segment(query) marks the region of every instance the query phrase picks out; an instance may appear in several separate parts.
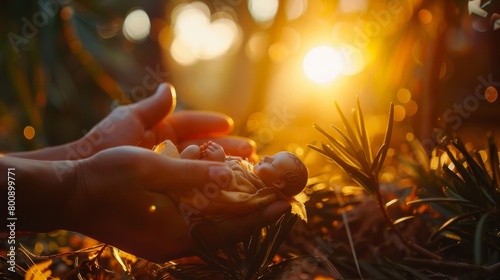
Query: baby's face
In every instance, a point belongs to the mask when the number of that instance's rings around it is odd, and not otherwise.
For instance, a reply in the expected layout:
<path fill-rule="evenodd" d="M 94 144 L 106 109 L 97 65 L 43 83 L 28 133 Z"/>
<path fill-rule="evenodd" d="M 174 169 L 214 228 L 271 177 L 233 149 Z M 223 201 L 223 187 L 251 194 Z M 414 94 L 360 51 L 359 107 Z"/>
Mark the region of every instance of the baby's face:
<path fill-rule="evenodd" d="M 278 187 L 274 183 L 280 180 L 285 173 L 289 171 L 295 171 L 297 168 L 296 164 L 290 154 L 286 152 L 280 152 L 272 156 L 266 156 L 254 166 L 254 173 L 269 187 L 273 186 Z"/>

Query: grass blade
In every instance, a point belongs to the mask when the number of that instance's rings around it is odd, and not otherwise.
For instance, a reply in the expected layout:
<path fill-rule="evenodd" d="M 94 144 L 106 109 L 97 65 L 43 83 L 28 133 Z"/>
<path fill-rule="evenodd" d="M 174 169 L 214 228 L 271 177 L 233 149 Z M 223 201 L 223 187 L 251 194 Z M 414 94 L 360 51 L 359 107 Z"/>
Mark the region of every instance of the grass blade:
<path fill-rule="evenodd" d="M 474 236 L 474 258 L 475 262 L 477 265 L 481 265 L 482 261 L 482 243 L 483 233 L 485 225 L 485 223 L 487 219 L 490 214 L 490 212 L 486 212 L 484 215 L 483 214 L 477 224 Z"/>
<path fill-rule="evenodd" d="M 368 162 L 373 162 L 373 157 L 371 149 L 371 147 L 368 135 L 366 130 L 363 113 L 361 107 L 359 97 L 357 97 L 357 105 L 358 119 L 359 127 L 361 130 L 361 137 L 363 149 L 366 153 L 368 156 Z"/>
<path fill-rule="evenodd" d="M 491 172 L 492 170 L 492 176 L 493 186 L 495 186 L 497 191 L 500 191 L 500 162 L 498 154 L 498 149 L 494 139 L 491 134 L 488 139 L 489 153 Z"/>
<path fill-rule="evenodd" d="M 480 209 L 481 207 L 478 206 L 469 201 L 464 199 L 450 198 L 421 198 L 423 199 L 419 199 L 407 202 L 408 205 L 414 204 L 427 203 L 437 203 L 435 202 L 444 203 L 456 203 L 471 207 Z"/>
<path fill-rule="evenodd" d="M 349 136 L 349 138 L 353 140 L 353 141 L 357 139 L 356 135 L 353 130 L 351 126 L 345 116 L 342 112 L 336 101 L 335 104 L 335 105 L 339 115 L 341 118 L 344 125 L 346 131 Z M 355 141 L 355 142 L 352 143 L 356 145 L 354 147 L 355 149 L 353 150 L 357 150 L 361 148 L 359 145 L 359 143 Z"/>
<path fill-rule="evenodd" d="M 446 229 L 456 223 L 464 219 L 480 213 L 484 212 L 484 210 L 480 209 L 478 210 L 477 210 L 460 214 L 454 217 L 449 219 L 444 223 L 434 232 L 432 234 L 429 238 L 429 240 L 434 241 L 437 235 L 438 235 Z"/>
<path fill-rule="evenodd" d="M 349 150 L 346 145 L 336 139 L 323 129 L 317 125 L 315 124 L 313 124 L 313 128 L 317 130 L 322 134 L 329 140 L 331 144 L 343 150 L 349 151 Z M 354 154 L 351 155 L 354 156 Z"/>

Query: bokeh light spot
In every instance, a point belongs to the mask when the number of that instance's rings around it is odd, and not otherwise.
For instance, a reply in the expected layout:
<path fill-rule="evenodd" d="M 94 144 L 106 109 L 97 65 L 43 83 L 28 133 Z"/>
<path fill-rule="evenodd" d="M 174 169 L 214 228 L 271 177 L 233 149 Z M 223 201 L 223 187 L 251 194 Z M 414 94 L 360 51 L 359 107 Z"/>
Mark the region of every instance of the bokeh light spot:
<path fill-rule="evenodd" d="M 411 97 L 411 93 L 408 89 L 404 88 L 400 88 L 397 93 L 397 97 L 398 101 L 402 103 L 406 103 L 410 101 Z"/>
<path fill-rule="evenodd" d="M 404 106 L 406 110 L 406 115 L 408 116 L 412 116 L 416 114 L 418 110 L 418 103 L 413 100 L 409 100 Z"/>
<path fill-rule="evenodd" d="M 284 29 L 283 27 L 280 37 L 280 41 L 287 45 L 287 46 L 291 53 L 295 52 L 300 48 L 301 42 L 301 38 L 299 33 L 294 29 L 289 27 L 285 27 Z"/>
<path fill-rule="evenodd" d="M 258 22 L 267 22 L 273 20 L 278 10 L 279 2 L 278 0 L 250 0 L 248 3 L 248 8 L 253 18 Z"/>
<path fill-rule="evenodd" d="M 208 27 L 206 40 L 204 40 L 205 42 L 200 58 L 205 59 L 211 59 L 219 56 L 227 52 L 236 40 L 238 33 L 238 29 L 236 25 L 232 20 L 225 18 L 219 18 L 211 23 Z"/>
<path fill-rule="evenodd" d="M 341 72 L 345 63 L 341 53 L 337 50 L 329 46 L 324 45 L 313 48 L 309 51 L 304 58 L 303 63 L 303 69 L 306 75 L 310 80 L 321 84 L 325 84 L 330 82 L 337 78 Z"/>
<path fill-rule="evenodd" d="M 368 6 L 367 0 L 340 0 L 339 5 L 339 10 L 344 13 L 354 13 L 358 12 L 360 13 L 366 11 L 366 10 Z"/>
<path fill-rule="evenodd" d="M 143 9 L 137 9 L 130 12 L 126 17 L 123 24 L 123 32 L 125 37 L 129 40 L 133 42 L 141 42 L 145 40 L 149 35 L 151 24 L 149 18 L 147 14 Z"/>
<path fill-rule="evenodd" d="M 414 138 L 415 138 L 413 133 L 412 132 L 408 132 L 407 134 L 406 132 L 405 139 L 410 142 L 414 140 Z"/>
<path fill-rule="evenodd" d="M 66 21 L 71 19 L 74 13 L 73 8 L 69 6 L 68 6 L 61 8 L 60 15 L 61 19 Z"/>
<path fill-rule="evenodd" d="M 41 242 L 36 242 L 34 247 L 33 252 L 35 254 L 41 254 L 44 250 L 44 244 Z"/>
<path fill-rule="evenodd" d="M 268 49 L 269 41 L 269 36 L 267 33 L 263 32 L 258 32 L 250 36 L 245 47 L 245 53 L 248 58 L 253 61 L 257 61 L 263 58 L 266 54 Z"/>
<path fill-rule="evenodd" d="M 223 12 L 218 12 L 212 16 L 208 7 L 205 3 L 199 2 L 191 2 L 193 3 L 179 5 L 172 11 L 172 22 L 174 26 L 174 38 L 172 42 L 170 52 L 175 61 L 182 65 L 191 65 L 197 62 L 198 59 L 207 60 L 213 59 L 226 53 L 233 47 L 238 46 L 241 40 L 241 31 L 230 15 Z"/>
<path fill-rule="evenodd" d="M 498 92 L 496 88 L 492 86 L 489 86 L 485 91 L 485 97 L 488 102 L 492 103 L 496 101 L 498 97 Z"/>
<path fill-rule="evenodd" d="M 35 135 L 35 129 L 31 126 L 26 126 L 24 129 L 23 133 L 25 138 L 29 140 L 33 139 Z"/>
<path fill-rule="evenodd" d="M 393 157 L 395 154 L 395 150 L 393 148 L 389 148 L 387 151 L 387 156 L 389 157 Z"/>
<path fill-rule="evenodd" d="M 304 13 L 307 8 L 307 0 L 287 0 L 286 3 L 285 10 L 286 16 L 288 20 L 293 20 L 298 18 Z"/>
<path fill-rule="evenodd" d="M 427 24 L 431 22 L 433 18 L 432 14 L 429 10 L 425 9 L 421 9 L 418 13 L 418 18 L 423 24 Z"/>
<path fill-rule="evenodd" d="M 183 40 L 181 39 L 183 38 L 175 37 L 170 48 L 170 53 L 174 60 L 179 64 L 185 66 L 193 65 L 197 61 L 197 57 L 195 51 L 190 48 L 188 43 Z"/>
<path fill-rule="evenodd" d="M 400 105 L 395 105 L 394 108 L 394 120 L 397 121 L 401 121 L 405 118 L 406 114 L 406 111 L 404 107 Z"/>

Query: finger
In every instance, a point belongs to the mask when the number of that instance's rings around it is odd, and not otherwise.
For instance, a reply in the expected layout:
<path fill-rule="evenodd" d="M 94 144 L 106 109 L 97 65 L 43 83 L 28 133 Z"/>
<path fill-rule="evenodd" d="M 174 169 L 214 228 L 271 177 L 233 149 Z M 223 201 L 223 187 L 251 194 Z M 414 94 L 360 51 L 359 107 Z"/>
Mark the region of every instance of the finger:
<path fill-rule="evenodd" d="M 181 111 L 174 114 L 168 118 L 168 121 L 176 133 L 179 140 L 180 141 L 187 139 L 226 135 L 232 132 L 234 123 L 232 119 L 223 114 L 214 112 L 192 111 Z"/>
<path fill-rule="evenodd" d="M 270 224 L 278 220 L 290 207 L 290 203 L 285 200 L 277 200 L 272 203 L 253 213 L 243 216 L 236 216 L 232 218 L 222 221 L 219 226 L 222 229 L 231 232 L 231 227 L 235 226 L 242 229 L 241 232 L 235 232 L 235 237 L 245 237 L 245 233 L 250 231 L 253 229 L 258 229 L 265 226 Z"/>
<path fill-rule="evenodd" d="M 174 110 L 176 105 L 176 95 L 174 87 L 171 85 L 166 83 L 162 83 L 157 89 L 154 95 L 153 95 L 134 104 L 130 105 L 131 111 L 136 114 L 143 123 L 146 129 L 152 128 Z"/>
<path fill-rule="evenodd" d="M 159 192 L 169 194 L 172 192 L 177 192 L 188 191 L 196 188 L 197 189 L 202 190 L 209 185 L 213 186 L 214 182 L 217 186 L 224 187 L 220 184 L 227 184 L 229 179 L 225 180 L 221 180 L 219 176 L 214 176 L 214 174 L 223 174 L 226 176 L 230 176 L 231 172 L 227 166 L 221 162 L 176 159 L 163 156 L 157 156 L 152 163 L 159 167 L 154 169 L 161 172 L 153 175 L 155 182 L 150 187 Z"/>
<path fill-rule="evenodd" d="M 257 212 L 242 216 L 237 216 L 229 218 L 217 223 L 209 222 L 198 224 L 195 229 L 199 235 L 208 244 L 209 244 L 215 248 L 231 243 L 241 241 L 248 237 L 257 230 L 278 220 L 284 213 L 290 209 L 290 205 L 287 201 L 279 200 L 267 206 Z"/>
<path fill-rule="evenodd" d="M 290 207 L 290 202 L 283 200 L 278 200 L 264 208 L 262 212 L 250 216 L 248 219 L 256 224 L 261 227 L 265 226 L 278 220 Z"/>
<path fill-rule="evenodd" d="M 191 144 L 198 144 L 207 142 L 209 139 L 218 144 L 222 147 L 227 155 L 233 156 L 237 156 L 250 159 L 249 160 L 256 163 L 257 159 L 256 150 L 256 145 L 254 141 L 250 139 L 244 137 L 234 136 L 225 136 L 221 137 L 217 137 L 194 139 L 190 139 L 179 143 L 181 150 Z"/>

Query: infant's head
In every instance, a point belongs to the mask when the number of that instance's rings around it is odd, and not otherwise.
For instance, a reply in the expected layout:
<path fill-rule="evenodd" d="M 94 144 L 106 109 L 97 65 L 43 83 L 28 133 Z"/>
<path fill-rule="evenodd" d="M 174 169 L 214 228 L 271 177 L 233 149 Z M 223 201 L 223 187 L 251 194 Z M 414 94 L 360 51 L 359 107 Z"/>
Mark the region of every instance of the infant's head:
<path fill-rule="evenodd" d="M 289 152 L 280 152 L 272 156 L 266 156 L 254 166 L 254 173 L 265 183 L 267 187 L 277 187 L 281 192 L 290 197 L 294 196 L 301 192 L 306 185 L 308 177 L 308 172 L 306 167 L 302 161 L 295 155 Z"/>

